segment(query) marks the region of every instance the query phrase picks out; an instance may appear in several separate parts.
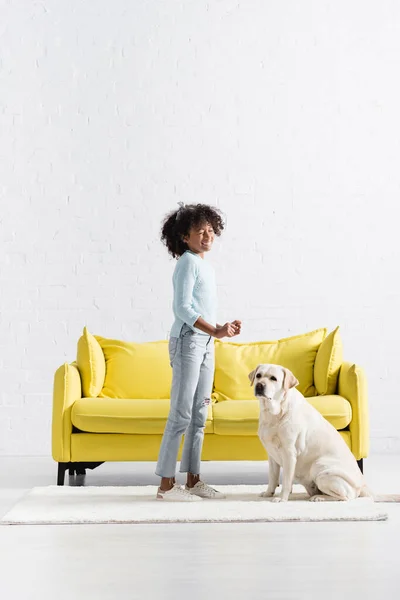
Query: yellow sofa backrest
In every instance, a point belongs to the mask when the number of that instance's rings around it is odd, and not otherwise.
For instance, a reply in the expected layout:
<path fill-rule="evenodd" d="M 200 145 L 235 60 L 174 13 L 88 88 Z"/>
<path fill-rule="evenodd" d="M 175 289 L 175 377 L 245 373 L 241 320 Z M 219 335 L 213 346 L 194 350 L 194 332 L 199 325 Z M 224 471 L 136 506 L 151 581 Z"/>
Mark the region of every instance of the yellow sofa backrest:
<path fill-rule="evenodd" d="M 327 330 L 323 328 L 311 332 L 275 341 L 267 341 L 244 343 L 215 340 L 215 372 L 213 398 L 217 400 L 231 399 L 235 400 L 252 399 L 254 395 L 247 375 L 259 364 L 264 363 L 280 364 L 290 369 L 299 381 L 298 389 L 307 397 L 322 394 L 335 393 L 337 377 L 342 360 L 341 343 L 338 329 L 326 338 Z M 164 340 L 154 342 L 134 343 L 91 335 L 85 327 L 83 335 L 78 342 L 78 364 L 84 395 L 117 398 L 156 399 L 169 399 L 172 379 L 172 370 L 169 363 L 168 341 Z"/>
<path fill-rule="evenodd" d="M 260 364 L 279 364 L 291 370 L 300 382 L 296 388 L 308 398 L 316 394 L 314 383 L 314 365 L 318 350 L 327 333 L 327 329 L 323 328 L 304 334 L 286 338 L 280 340 L 248 343 L 240 343 L 216 341 L 215 345 L 216 359 L 216 364 L 214 384 L 214 399 L 221 400 L 227 398 L 234 400 L 249 399 L 253 397 L 253 392 L 247 375 Z"/>
<path fill-rule="evenodd" d="M 169 399 L 172 379 L 172 371 L 169 363 L 168 348 L 168 342 L 164 340 L 155 342 L 133 343 L 95 336 L 103 351 L 106 363 L 106 371 L 104 385 L 99 396 L 117 398 L 158 399 Z"/>

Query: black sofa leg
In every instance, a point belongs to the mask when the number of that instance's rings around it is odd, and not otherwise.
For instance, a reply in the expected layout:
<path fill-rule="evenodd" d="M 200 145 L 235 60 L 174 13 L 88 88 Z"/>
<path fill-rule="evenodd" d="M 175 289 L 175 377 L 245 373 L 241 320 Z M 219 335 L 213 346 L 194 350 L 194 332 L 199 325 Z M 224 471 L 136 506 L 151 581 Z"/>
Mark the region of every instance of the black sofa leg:
<path fill-rule="evenodd" d="M 361 459 L 357 461 L 357 463 L 362 473 L 363 473 L 363 459 Z"/>
<path fill-rule="evenodd" d="M 58 463 L 57 486 L 63 486 L 64 484 L 65 477 L 65 473 L 68 468 L 70 463 Z"/>
<path fill-rule="evenodd" d="M 84 462 L 70 463 L 74 465 L 75 469 L 77 475 L 85 475 L 86 473 L 86 469 L 90 469 L 92 470 L 103 464 L 104 460 L 103 462 Z"/>
<path fill-rule="evenodd" d="M 86 469 L 94 469 L 104 463 L 104 462 L 80 462 L 58 463 L 57 485 L 62 486 L 64 485 L 65 473 L 68 469 L 70 476 L 79 475 L 86 475 Z"/>

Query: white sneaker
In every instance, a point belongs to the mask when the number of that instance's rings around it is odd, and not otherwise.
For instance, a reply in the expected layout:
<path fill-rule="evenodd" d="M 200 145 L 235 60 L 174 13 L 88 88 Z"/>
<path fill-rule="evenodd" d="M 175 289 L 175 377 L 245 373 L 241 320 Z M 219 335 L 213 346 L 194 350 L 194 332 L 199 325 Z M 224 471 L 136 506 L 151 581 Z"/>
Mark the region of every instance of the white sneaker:
<path fill-rule="evenodd" d="M 158 488 L 156 498 L 158 500 L 173 502 L 189 502 L 202 500 L 202 498 L 198 496 L 192 494 L 178 484 L 174 484 L 171 490 L 163 491 Z"/>
<path fill-rule="evenodd" d="M 186 484 L 185 490 L 189 492 L 191 495 L 196 496 L 201 498 L 214 499 L 225 499 L 226 497 L 225 495 L 211 487 L 203 481 L 200 481 L 195 484 L 193 488 L 189 488 Z"/>

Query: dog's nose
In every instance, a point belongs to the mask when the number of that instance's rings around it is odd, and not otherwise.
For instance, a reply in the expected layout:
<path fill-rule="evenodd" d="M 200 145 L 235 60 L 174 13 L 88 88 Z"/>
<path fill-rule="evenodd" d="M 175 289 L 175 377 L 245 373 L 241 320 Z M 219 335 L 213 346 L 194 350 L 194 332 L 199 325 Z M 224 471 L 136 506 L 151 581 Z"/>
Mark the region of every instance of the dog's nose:
<path fill-rule="evenodd" d="M 263 394 L 264 392 L 265 387 L 264 384 L 260 383 L 257 383 L 256 386 L 255 391 L 256 389 L 256 394 Z"/>

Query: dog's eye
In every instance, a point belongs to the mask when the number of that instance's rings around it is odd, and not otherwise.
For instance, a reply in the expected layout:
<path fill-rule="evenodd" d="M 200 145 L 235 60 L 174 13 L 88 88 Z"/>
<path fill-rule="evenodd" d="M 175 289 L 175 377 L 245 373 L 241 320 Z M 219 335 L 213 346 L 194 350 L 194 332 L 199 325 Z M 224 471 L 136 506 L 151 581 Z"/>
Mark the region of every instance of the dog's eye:
<path fill-rule="evenodd" d="M 261 378 L 261 374 L 259 372 L 256 376 L 256 378 Z"/>
<path fill-rule="evenodd" d="M 277 381 L 276 377 L 274 376 L 272 376 L 270 377 L 271 381 Z"/>

